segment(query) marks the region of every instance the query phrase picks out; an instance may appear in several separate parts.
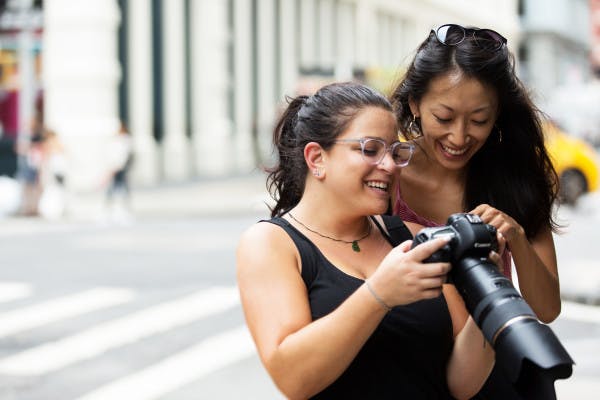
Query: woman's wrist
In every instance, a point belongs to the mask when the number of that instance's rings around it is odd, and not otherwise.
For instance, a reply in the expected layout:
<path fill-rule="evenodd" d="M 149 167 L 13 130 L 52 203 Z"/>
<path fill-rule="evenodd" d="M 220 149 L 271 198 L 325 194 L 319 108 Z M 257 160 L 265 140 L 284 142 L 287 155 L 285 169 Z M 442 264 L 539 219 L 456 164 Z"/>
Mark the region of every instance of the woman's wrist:
<path fill-rule="evenodd" d="M 373 288 L 370 283 L 368 279 L 365 280 L 365 285 L 372 296 L 385 310 L 386 312 L 390 312 L 393 308 L 387 304 L 378 294 Z"/>

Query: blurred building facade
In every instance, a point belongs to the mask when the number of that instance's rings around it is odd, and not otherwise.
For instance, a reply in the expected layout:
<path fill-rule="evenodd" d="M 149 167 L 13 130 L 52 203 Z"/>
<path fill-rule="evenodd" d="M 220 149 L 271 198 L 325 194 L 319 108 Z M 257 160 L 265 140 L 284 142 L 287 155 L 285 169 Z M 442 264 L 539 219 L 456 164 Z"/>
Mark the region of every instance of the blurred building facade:
<path fill-rule="evenodd" d="M 519 0 L 519 12 L 522 29 L 522 38 L 519 49 L 518 56 L 520 65 L 519 74 L 537 96 L 538 100 L 545 102 L 556 87 L 572 84 L 579 84 L 590 80 L 592 76 L 590 64 L 591 34 L 590 21 L 590 0 Z"/>
<path fill-rule="evenodd" d="M 74 190 L 94 190 L 105 174 L 107 141 L 123 120 L 133 137 L 135 152 L 134 181 L 138 186 L 167 181 L 182 181 L 198 177 L 216 177 L 249 172 L 270 157 L 270 137 L 273 123 L 287 96 L 310 91 L 323 82 L 333 80 L 363 79 L 385 91 L 393 82 L 431 28 L 441 23 L 451 22 L 493 28 L 506 36 L 513 51 L 519 40 L 518 1 L 458 0 L 451 3 L 439 0 L 405 1 L 389 0 L 45 0 L 44 5 L 43 81 L 45 97 L 45 123 L 61 136 L 70 158 L 69 183 Z"/>
<path fill-rule="evenodd" d="M 522 38 L 519 50 L 519 74 L 534 94 L 534 98 L 545 113 L 570 134 L 596 142 L 600 141 L 600 82 L 597 75 L 599 58 L 600 18 L 600 2 L 596 0 L 520 0 L 519 11 L 522 29 Z"/>

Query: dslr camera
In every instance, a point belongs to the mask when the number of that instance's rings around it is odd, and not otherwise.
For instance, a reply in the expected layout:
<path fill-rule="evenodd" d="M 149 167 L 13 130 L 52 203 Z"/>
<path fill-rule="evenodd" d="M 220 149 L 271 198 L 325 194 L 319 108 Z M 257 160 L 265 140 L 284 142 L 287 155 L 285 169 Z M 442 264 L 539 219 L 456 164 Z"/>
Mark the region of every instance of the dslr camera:
<path fill-rule="evenodd" d="M 507 377 L 524 399 L 556 399 L 553 381 L 570 377 L 572 373 L 572 359 L 549 327 L 539 321 L 536 315 L 512 284 L 488 258 L 490 251 L 498 251 L 497 235 L 495 227 L 485 223 L 475 214 L 459 213 L 449 216 L 446 226 L 425 228 L 418 232 L 413 241 L 412 247 L 439 237 L 449 237 L 450 241 L 423 262 L 449 262 L 453 265 L 448 275 L 448 282 L 454 284 L 464 301 L 467 309 L 487 340 L 494 348 L 497 362 Z"/>

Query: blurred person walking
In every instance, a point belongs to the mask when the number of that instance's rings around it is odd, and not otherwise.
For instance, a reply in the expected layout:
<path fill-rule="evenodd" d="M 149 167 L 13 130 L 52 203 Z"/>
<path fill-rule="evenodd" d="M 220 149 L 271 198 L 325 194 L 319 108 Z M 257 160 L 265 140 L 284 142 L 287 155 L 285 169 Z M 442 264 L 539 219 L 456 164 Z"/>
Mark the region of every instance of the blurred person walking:
<path fill-rule="evenodd" d="M 42 161 L 40 169 L 40 176 L 41 194 L 38 207 L 40 216 L 49 219 L 57 219 L 65 215 L 66 207 L 66 191 L 67 161 L 64 146 L 55 131 L 47 129 L 44 132 L 44 136 L 42 144 Z"/>
<path fill-rule="evenodd" d="M 42 164 L 43 154 L 43 133 L 41 129 L 34 131 L 29 139 L 25 141 L 17 140 L 15 148 L 15 152 L 20 159 L 19 168 L 17 176 L 22 185 L 21 203 L 18 214 L 24 216 L 38 216 L 38 205 L 41 193 L 40 176 L 40 169 Z"/>
<path fill-rule="evenodd" d="M 131 196 L 128 175 L 132 165 L 134 156 L 133 151 L 133 143 L 129 132 L 125 124 L 121 122 L 118 132 L 114 134 L 109 143 L 108 150 L 109 173 L 108 180 L 108 186 L 106 192 L 106 206 L 109 219 L 119 222 L 128 222 L 131 218 Z"/>

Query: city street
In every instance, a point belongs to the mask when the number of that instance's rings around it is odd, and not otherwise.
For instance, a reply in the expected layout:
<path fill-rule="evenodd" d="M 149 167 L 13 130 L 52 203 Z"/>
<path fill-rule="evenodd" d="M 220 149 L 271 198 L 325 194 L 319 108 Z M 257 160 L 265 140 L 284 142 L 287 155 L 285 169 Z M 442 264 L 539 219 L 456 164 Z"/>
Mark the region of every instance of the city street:
<path fill-rule="evenodd" d="M 153 399 L 172 400 L 195 399 L 282 399 L 261 366 L 245 326 L 235 283 L 235 249 L 239 235 L 247 227 L 266 215 L 265 211 L 252 210 L 232 215 L 171 214 L 167 217 L 145 215 L 126 225 L 84 222 L 46 222 L 38 220 L 10 219 L 0 221 L 0 400 L 62 400 Z M 565 400 L 596 399 L 600 390 L 600 307 L 565 300 L 562 315 L 551 326 L 576 362 L 573 377 L 556 383 L 558 398 Z M 599 275 L 600 267 L 596 253 L 597 227 L 600 223 L 600 201 L 589 198 L 576 209 L 560 211 L 569 225 L 566 233 L 556 239 L 561 274 L 571 277 L 575 273 L 585 285 L 587 272 Z M 576 299 L 574 285 L 566 285 L 570 298 Z"/>

